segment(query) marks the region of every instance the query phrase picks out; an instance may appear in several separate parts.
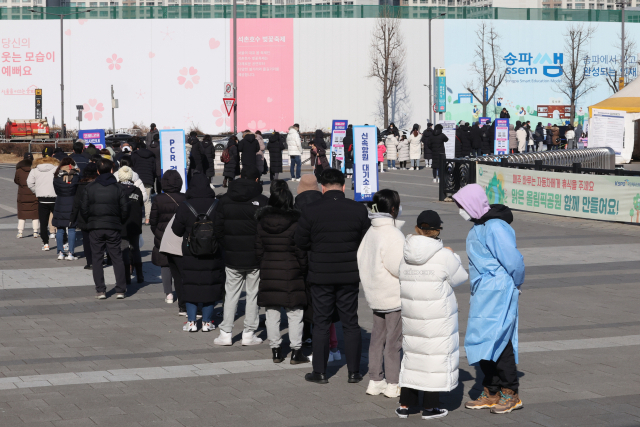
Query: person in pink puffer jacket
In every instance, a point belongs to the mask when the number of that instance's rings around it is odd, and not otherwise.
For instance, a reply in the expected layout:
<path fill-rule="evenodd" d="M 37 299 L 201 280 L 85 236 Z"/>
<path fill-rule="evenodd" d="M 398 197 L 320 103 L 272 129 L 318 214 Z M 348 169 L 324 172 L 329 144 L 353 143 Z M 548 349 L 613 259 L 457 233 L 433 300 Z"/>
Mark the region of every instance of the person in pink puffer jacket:
<path fill-rule="evenodd" d="M 384 161 L 384 156 L 387 150 L 386 145 L 385 147 L 384 142 L 380 142 L 379 144 L 378 142 L 378 161 L 380 168 L 380 173 L 384 173 L 383 165 Z"/>

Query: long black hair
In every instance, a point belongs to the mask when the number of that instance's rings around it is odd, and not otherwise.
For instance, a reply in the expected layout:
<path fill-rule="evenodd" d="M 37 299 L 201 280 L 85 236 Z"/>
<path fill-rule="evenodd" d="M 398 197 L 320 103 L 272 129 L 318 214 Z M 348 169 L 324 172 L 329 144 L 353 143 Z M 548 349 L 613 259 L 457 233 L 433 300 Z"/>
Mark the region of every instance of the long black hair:
<path fill-rule="evenodd" d="M 397 191 L 389 189 L 382 189 L 375 193 L 373 197 L 373 201 L 368 203 L 373 212 L 380 213 L 387 213 L 392 215 L 394 219 L 398 217 L 400 204 L 400 197 Z"/>
<path fill-rule="evenodd" d="M 313 143 L 316 147 L 325 149 L 326 151 L 326 144 L 324 138 L 324 134 L 322 130 L 319 129 L 315 131 L 315 134 L 313 142 Z"/>
<path fill-rule="evenodd" d="M 95 163 L 88 163 L 85 167 L 83 173 L 82 172 L 82 177 L 80 182 L 90 182 L 96 179 L 98 175 L 98 171 L 97 164 Z"/>
<path fill-rule="evenodd" d="M 269 198 L 268 205 L 278 209 L 287 210 L 292 210 L 293 208 L 294 199 L 292 194 L 286 181 L 282 180 L 276 180 L 271 183 L 270 190 L 271 193 Z"/>

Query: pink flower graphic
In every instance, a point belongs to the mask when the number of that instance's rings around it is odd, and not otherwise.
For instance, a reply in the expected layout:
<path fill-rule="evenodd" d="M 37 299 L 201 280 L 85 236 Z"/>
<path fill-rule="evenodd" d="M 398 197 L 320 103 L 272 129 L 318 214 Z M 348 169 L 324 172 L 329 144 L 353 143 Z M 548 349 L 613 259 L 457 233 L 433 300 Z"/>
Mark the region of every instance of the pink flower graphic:
<path fill-rule="evenodd" d="M 184 84 L 185 89 L 192 89 L 194 84 L 198 84 L 201 77 L 196 75 L 198 70 L 191 66 L 190 68 L 184 67 L 179 70 L 180 75 L 177 79 L 180 86 Z"/>
<path fill-rule="evenodd" d="M 255 120 L 252 121 L 248 123 L 248 128 L 262 131 L 265 131 L 266 129 L 267 124 L 261 120 L 258 120 L 257 124 Z"/>
<path fill-rule="evenodd" d="M 84 118 L 89 121 L 96 120 L 101 120 L 102 116 L 101 112 L 105 110 L 102 103 L 98 103 L 96 99 L 89 99 L 87 103 L 83 104 L 84 110 Z M 91 110 L 92 106 L 96 111 L 92 112 Z"/>
<path fill-rule="evenodd" d="M 112 56 L 106 59 L 106 62 L 110 64 L 108 67 L 112 71 L 115 67 L 115 70 L 119 70 L 121 69 L 121 65 L 119 65 L 123 62 L 123 58 L 118 58 L 117 54 L 113 54 Z"/>
<path fill-rule="evenodd" d="M 216 126 L 218 127 L 222 127 L 224 123 L 227 127 L 230 127 L 230 120 L 228 116 L 227 117 L 226 109 L 224 104 L 222 104 L 219 109 L 212 111 L 212 115 L 217 118 L 215 122 Z"/>

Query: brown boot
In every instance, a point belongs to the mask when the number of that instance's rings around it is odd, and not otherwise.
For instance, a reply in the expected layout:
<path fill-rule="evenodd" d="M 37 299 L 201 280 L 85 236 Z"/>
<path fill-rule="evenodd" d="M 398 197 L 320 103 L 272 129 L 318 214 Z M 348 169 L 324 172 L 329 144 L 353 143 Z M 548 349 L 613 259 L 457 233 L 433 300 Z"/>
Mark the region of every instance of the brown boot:
<path fill-rule="evenodd" d="M 223 185 L 222 183 L 223 188 L 227 188 L 228 186 L 228 179 L 226 176 L 223 181 Z"/>
<path fill-rule="evenodd" d="M 465 408 L 470 409 L 482 409 L 491 408 L 497 405 L 500 399 L 500 392 L 492 395 L 486 387 L 485 387 L 482 393 L 476 400 L 465 403 Z"/>
<path fill-rule="evenodd" d="M 498 414 L 502 414 L 509 413 L 515 410 L 522 408 L 523 404 L 519 397 L 517 393 L 510 389 L 502 388 L 501 392 L 499 393 L 500 397 L 498 404 L 491 408 L 491 413 Z"/>

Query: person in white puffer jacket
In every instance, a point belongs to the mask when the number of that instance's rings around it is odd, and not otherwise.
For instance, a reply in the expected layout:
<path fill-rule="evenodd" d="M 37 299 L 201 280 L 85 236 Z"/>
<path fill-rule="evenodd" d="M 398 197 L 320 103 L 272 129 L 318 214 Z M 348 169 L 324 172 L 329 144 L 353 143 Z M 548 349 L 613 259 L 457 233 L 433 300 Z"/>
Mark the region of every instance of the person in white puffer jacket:
<path fill-rule="evenodd" d="M 442 418 L 449 412 L 444 409 L 439 409 L 439 392 L 454 390 L 458 385 L 459 345 L 458 324 L 458 307 L 453 288 L 462 284 L 469 278 L 461 263 L 459 256 L 444 246 L 439 236 L 442 225 L 439 215 L 434 211 L 423 211 L 418 217 L 415 229 L 418 235 L 408 235 L 405 241 L 403 259 L 400 265 L 401 304 L 404 356 L 402 362 L 400 377 L 400 406 L 395 413 L 401 418 L 407 418 L 410 406 L 418 406 L 418 390 L 424 391 L 422 419 Z"/>
<path fill-rule="evenodd" d="M 288 154 L 290 157 L 290 165 L 291 181 L 300 181 L 301 177 L 301 158 L 303 149 L 299 132 L 299 125 L 295 124 L 289 128 L 289 130 L 286 139 Z"/>
<path fill-rule="evenodd" d="M 383 189 L 374 194 L 373 200 L 370 204 L 371 211 L 369 215 L 371 226 L 365 235 L 358 249 L 357 258 L 360 278 L 368 305 L 373 311 L 373 327 L 371 333 L 369 352 L 369 371 L 370 381 L 366 393 L 370 395 L 378 395 L 382 393 L 388 398 L 398 398 L 400 391 L 398 385 L 399 381 L 402 341 L 402 326 L 400 308 L 400 284 L 398 271 L 402 257 L 402 250 L 404 242 L 404 234 L 399 230 L 405 222 L 396 219 L 400 210 L 400 196 L 395 190 Z"/>

